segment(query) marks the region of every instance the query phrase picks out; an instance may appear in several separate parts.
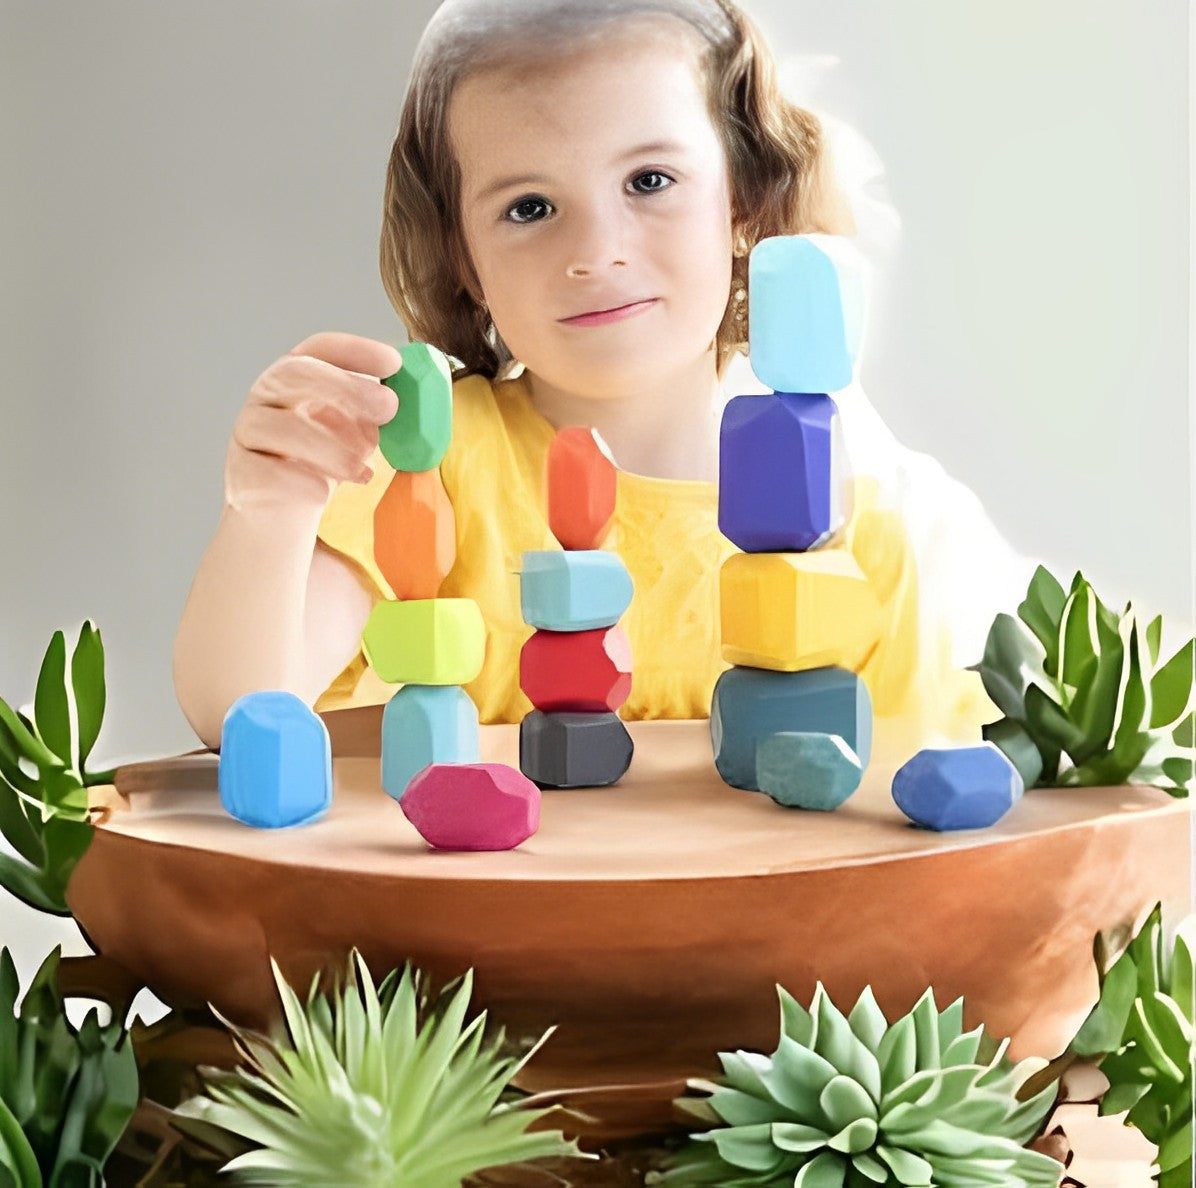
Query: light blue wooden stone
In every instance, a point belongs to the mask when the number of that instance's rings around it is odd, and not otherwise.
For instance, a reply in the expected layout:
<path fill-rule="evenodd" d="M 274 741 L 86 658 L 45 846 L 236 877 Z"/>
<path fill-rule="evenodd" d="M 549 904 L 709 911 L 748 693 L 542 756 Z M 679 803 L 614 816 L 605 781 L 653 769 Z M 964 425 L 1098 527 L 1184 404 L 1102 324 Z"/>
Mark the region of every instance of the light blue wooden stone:
<path fill-rule="evenodd" d="M 910 820 L 923 828 L 941 831 L 985 828 L 997 823 L 1023 795 L 1024 783 L 1018 771 L 1000 749 L 989 741 L 975 746 L 946 749 L 927 748 L 919 752 L 896 772 L 892 785 L 892 795 L 897 805 Z"/>
<path fill-rule="evenodd" d="M 381 732 L 382 787 L 396 801 L 400 801 L 412 777 L 431 763 L 476 763 L 480 761 L 480 733 L 477 706 L 462 687 L 406 684 L 394 694 L 384 709 Z"/>
<path fill-rule="evenodd" d="M 822 733 L 841 736 L 865 768 L 870 760 L 872 739 L 872 702 L 866 685 L 855 673 L 834 666 L 791 672 L 784 672 L 736 666 L 722 672 L 714 687 L 710 715 L 710 727 L 715 764 L 721 778 L 731 786 L 758 791 L 757 758 L 759 744 L 769 736 L 782 732 Z"/>
<path fill-rule="evenodd" d="M 615 553 L 605 550 L 558 550 L 524 551 L 521 578 L 521 610 L 525 622 L 536 628 L 555 631 L 581 631 L 614 625 L 630 604 L 633 591 L 632 580 L 622 559 Z"/>
<path fill-rule="evenodd" d="M 860 784 L 863 768 L 857 755 L 839 735 L 811 732 L 782 731 L 763 739 L 757 746 L 757 778 L 760 790 L 783 806 L 825 811 L 834 810 L 847 800 Z"/>
<path fill-rule="evenodd" d="M 223 723 L 217 782 L 223 807 L 238 821 L 260 828 L 279 828 L 308 823 L 321 817 L 331 804 L 333 783 L 329 734 L 322 720 L 298 697 L 286 691 L 260 691 L 244 695 L 230 706 Z"/>
<path fill-rule="evenodd" d="M 749 356 L 755 376 L 778 392 L 827 394 L 846 387 L 852 380 L 854 334 L 857 353 L 862 310 L 849 307 L 852 318 L 852 334 L 844 301 L 844 289 L 836 262 L 807 236 L 766 237 L 754 246 L 749 258 Z"/>

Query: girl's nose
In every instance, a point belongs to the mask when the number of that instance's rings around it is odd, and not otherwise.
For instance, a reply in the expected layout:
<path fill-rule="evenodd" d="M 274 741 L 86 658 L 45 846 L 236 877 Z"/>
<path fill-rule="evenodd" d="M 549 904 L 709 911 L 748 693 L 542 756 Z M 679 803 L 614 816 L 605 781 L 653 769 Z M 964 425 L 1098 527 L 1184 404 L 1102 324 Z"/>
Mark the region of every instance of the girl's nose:
<path fill-rule="evenodd" d="M 627 266 L 626 232 L 616 211 L 592 212 L 580 225 L 567 250 L 565 271 L 568 277 L 582 279 L 604 272 L 607 268 Z"/>

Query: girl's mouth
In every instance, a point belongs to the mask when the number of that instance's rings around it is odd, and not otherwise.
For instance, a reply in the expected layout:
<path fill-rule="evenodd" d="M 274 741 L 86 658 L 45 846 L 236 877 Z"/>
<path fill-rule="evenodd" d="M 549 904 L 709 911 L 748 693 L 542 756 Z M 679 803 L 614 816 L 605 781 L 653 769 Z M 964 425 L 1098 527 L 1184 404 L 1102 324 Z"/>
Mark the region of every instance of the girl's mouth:
<path fill-rule="evenodd" d="M 593 311 L 572 317 L 560 319 L 563 324 L 575 326 L 593 326 L 626 319 L 634 316 L 653 306 L 658 299 L 652 298 L 604 310 Z"/>

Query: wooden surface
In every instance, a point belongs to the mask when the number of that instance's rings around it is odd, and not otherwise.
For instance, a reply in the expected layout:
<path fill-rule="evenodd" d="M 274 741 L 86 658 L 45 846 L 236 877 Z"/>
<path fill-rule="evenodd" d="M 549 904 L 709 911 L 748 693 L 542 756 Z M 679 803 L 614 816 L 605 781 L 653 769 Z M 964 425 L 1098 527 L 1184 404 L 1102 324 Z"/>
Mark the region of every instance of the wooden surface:
<path fill-rule="evenodd" d="M 772 1051 L 778 1031 L 777 982 L 807 1002 L 819 979 L 840 1006 L 849 1006 L 868 983 L 891 1018 L 933 984 L 941 1007 L 962 994 L 969 1021 L 1013 1037 L 1013 1055 L 1053 1056 L 1067 1043 L 1096 997 L 1091 941 L 1098 930 L 1135 922 L 1160 898 L 1186 911 L 1189 861 L 1187 805 L 1149 788 L 1035 789 L 992 830 L 940 835 L 909 827 L 890 799 L 891 765 L 873 764 L 854 798 L 832 815 L 781 808 L 764 796 L 727 787 L 713 770 L 707 722 L 629 722 L 636 749 L 631 769 L 615 788 L 545 791 L 539 832 L 513 852 L 432 852 L 380 788 L 376 715 L 330 715 L 336 758 L 334 804 L 325 820 L 296 829 L 260 832 L 227 818 L 217 800 L 215 756 L 198 756 L 120 769 L 112 813 L 77 869 L 67 899 L 92 941 L 172 1003 L 209 1001 L 236 1020 L 262 1023 L 275 1009 L 267 955 L 300 983 L 355 944 L 378 973 L 411 959 L 441 980 L 474 969 L 474 1002 L 522 1036 L 559 1028 L 525 1071 L 521 1084 L 532 1090 L 577 1090 L 564 1098 L 594 1111 L 595 1133 L 628 1134 L 662 1123 L 684 1078 L 718 1071 L 715 1052 L 740 1047 Z M 483 759 L 516 763 L 518 727 L 483 727 Z M 611 1086 L 638 1085 L 638 1101 Z"/>

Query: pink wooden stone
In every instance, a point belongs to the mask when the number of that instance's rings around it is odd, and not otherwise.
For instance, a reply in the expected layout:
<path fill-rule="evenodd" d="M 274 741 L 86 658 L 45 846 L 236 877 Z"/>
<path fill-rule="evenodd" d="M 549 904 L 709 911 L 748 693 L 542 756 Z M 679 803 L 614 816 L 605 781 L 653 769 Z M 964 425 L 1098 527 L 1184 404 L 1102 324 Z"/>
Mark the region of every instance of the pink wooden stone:
<path fill-rule="evenodd" d="M 398 803 L 409 821 L 432 847 L 445 850 L 490 851 L 515 848 L 538 830 L 541 794 L 539 788 L 517 769 L 500 763 L 433 763 L 420 770 L 411 780 Z"/>

